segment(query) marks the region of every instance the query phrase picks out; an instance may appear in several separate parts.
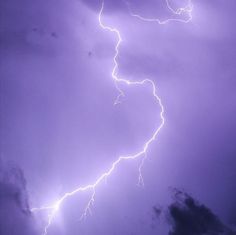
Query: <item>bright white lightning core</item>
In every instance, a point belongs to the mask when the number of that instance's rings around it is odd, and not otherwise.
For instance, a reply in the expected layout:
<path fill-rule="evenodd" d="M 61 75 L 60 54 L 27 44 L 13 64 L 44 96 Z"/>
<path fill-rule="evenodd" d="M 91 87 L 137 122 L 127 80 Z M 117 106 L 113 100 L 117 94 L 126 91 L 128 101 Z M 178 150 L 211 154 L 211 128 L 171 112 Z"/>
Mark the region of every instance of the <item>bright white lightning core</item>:
<path fill-rule="evenodd" d="M 102 15 L 104 8 L 104 1 L 98 16 L 99 24 L 101 28 L 110 32 L 114 33 L 117 37 L 117 42 L 115 48 L 115 54 L 113 58 L 114 66 L 111 75 L 114 81 L 119 94 L 115 100 L 115 104 L 120 103 L 119 98 L 125 95 L 123 91 L 119 88 L 119 84 L 123 83 L 129 86 L 137 86 L 150 85 L 152 88 L 152 95 L 160 109 L 160 116 L 161 122 L 157 129 L 155 129 L 151 137 L 144 143 L 141 151 L 137 152 L 132 155 L 123 156 L 119 156 L 116 161 L 113 162 L 110 168 L 101 175 L 92 183 L 84 186 L 80 186 L 73 190 L 74 191 L 67 192 L 60 198 L 49 206 L 45 206 L 37 208 L 32 208 L 31 211 L 40 211 L 44 210 L 48 211 L 48 218 L 46 226 L 44 228 L 43 235 L 48 235 L 48 230 L 59 210 L 61 205 L 68 199 L 72 196 L 78 193 L 88 191 L 92 192 L 90 199 L 87 204 L 81 217 L 81 219 L 86 217 L 91 211 L 91 207 L 94 202 L 95 198 L 96 189 L 99 185 L 104 180 L 111 175 L 114 170 L 121 162 L 134 159 L 141 158 L 141 162 L 139 168 L 139 184 L 143 185 L 143 178 L 141 172 L 142 167 L 144 163 L 146 157 L 147 151 L 150 145 L 156 138 L 158 134 L 164 125 L 165 121 L 164 116 L 164 108 L 161 100 L 159 96 L 157 95 L 155 83 L 152 80 L 148 79 L 133 81 L 126 79 L 118 77 L 118 65 L 117 58 L 119 54 L 119 48 L 122 41 L 121 35 L 118 29 L 105 25 L 102 20 Z M 171 7 L 168 0 L 166 0 L 167 6 L 173 14 L 178 15 L 185 13 L 187 13 L 189 17 L 188 20 L 174 19 L 169 19 L 162 21 L 155 19 L 150 19 L 142 17 L 136 14 L 131 13 L 131 15 L 140 19 L 144 21 L 155 21 L 161 24 L 165 24 L 171 21 L 189 22 L 192 18 L 191 14 L 192 10 L 192 5 L 190 1 L 186 7 L 175 10 Z"/>
<path fill-rule="evenodd" d="M 175 10 L 171 5 L 170 2 L 170 0 L 165 0 L 166 2 L 167 7 L 172 14 L 178 17 L 184 15 L 188 17 L 186 19 L 174 18 L 169 18 L 165 20 L 161 20 L 157 18 L 149 18 L 141 16 L 132 12 L 132 9 L 131 11 L 128 1 L 127 3 L 129 11 L 131 16 L 136 17 L 141 20 L 143 21 L 150 22 L 156 22 L 161 25 L 166 24 L 172 21 L 184 23 L 189 23 L 192 19 L 192 17 L 193 5 L 191 0 L 188 0 L 188 2 L 186 6 L 184 7 L 180 7 Z"/>

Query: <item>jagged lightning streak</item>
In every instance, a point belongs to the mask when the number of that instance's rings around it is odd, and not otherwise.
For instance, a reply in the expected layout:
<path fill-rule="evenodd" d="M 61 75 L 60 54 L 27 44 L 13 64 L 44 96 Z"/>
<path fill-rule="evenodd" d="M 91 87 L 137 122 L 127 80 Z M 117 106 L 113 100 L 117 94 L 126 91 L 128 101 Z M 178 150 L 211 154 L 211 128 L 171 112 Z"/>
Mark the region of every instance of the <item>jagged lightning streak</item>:
<path fill-rule="evenodd" d="M 117 160 L 113 162 L 110 168 L 97 178 L 94 183 L 79 187 L 72 191 L 66 193 L 59 199 L 50 206 L 35 208 L 30 209 L 35 212 L 45 210 L 50 211 L 48 214 L 48 219 L 42 235 L 48 235 L 48 229 L 52 223 L 60 207 L 65 200 L 74 195 L 78 193 L 91 190 L 92 194 L 89 201 L 86 206 L 82 215 L 81 218 L 82 219 L 86 217 L 88 213 L 91 213 L 91 206 L 93 205 L 95 198 L 96 189 L 101 182 L 111 175 L 115 168 L 123 161 L 132 160 L 138 158 L 142 158 L 139 168 L 139 185 L 143 185 L 143 178 L 141 172 L 141 170 L 145 160 L 148 148 L 150 145 L 156 138 L 161 129 L 164 125 L 165 121 L 164 116 L 164 108 L 161 100 L 156 91 L 156 87 L 153 81 L 149 79 L 145 79 L 140 81 L 133 81 L 126 79 L 118 77 L 118 64 L 117 59 L 119 55 L 119 48 L 122 41 L 121 35 L 118 29 L 105 25 L 102 21 L 102 15 L 104 8 L 104 2 L 102 2 L 102 6 L 100 11 L 98 17 L 99 24 L 102 29 L 109 31 L 113 33 L 117 36 L 117 42 L 115 48 L 115 54 L 113 58 L 114 66 L 111 75 L 114 81 L 119 94 L 115 100 L 115 104 L 119 103 L 120 97 L 125 95 L 123 91 L 119 88 L 119 84 L 123 83 L 129 86 L 141 86 L 145 84 L 151 85 L 152 89 L 152 94 L 156 102 L 160 108 L 160 116 L 161 122 L 157 129 L 155 129 L 152 135 L 144 144 L 141 151 L 137 152 L 132 155 L 123 156 L 119 156 Z M 170 19 L 163 21 L 156 19 L 150 19 L 144 18 L 138 15 L 131 13 L 131 15 L 137 17 L 142 20 L 147 21 L 156 21 L 160 24 L 165 24 L 171 21 L 179 21 L 187 23 L 192 19 L 191 13 L 192 9 L 192 5 L 189 0 L 189 5 L 183 8 L 180 8 L 175 11 L 170 5 L 168 0 L 166 0 L 167 6 L 174 14 L 180 15 L 184 12 L 189 14 L 189 18 L 187 21 L 178 19 Z"/>
<path fill-rule="evenodd" d="M 133 13 L 130 7 L 130 5 L 127 1 L 126 3 L 130 12 L 130 15 L 139 19 L 143 21 L 152 22 L 156 22 L 161 25 L 166 24 L 172 21 L 184 23 L 189 23 L 192 19 L 192 17 L 193 5 L 191 0 L 188 0 L 188 2 L 186 6 L 184 7 L 180 7 L 175 10 L 171 5 L 169 0 L 165 0 L 167 8 L 169 9 L 172 14 L 179 17 L 180 16 L 185 14 L 187 15 L 187 19 L 171 18 L 169 18 L 165 20 L 161 20 L 157 18 L 150 18 L 144 17 L 135 13 Z"/>

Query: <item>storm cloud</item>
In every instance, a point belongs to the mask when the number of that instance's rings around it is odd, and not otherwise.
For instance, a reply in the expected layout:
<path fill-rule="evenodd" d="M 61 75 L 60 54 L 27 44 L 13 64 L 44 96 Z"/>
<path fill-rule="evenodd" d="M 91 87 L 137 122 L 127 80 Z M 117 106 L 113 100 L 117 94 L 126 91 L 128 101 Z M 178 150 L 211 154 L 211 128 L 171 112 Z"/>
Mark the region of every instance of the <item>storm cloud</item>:
<path fill-rule="evenodd" d="M 209 208 L 195 200 L 195 199 L 186 193 L 179 190 L 175 190 L 174 197 L 173 197 L 175 201 L 169 205 L 168 210 L 168 216 L 169 220 L 168 220 L 171 225 L 171 229 L 168 235 L 235 235 L 236 231 L 234 232 L 229 228 L 222 223 L 221 221 Z"/>
<path fill-rule="evenodd" d="M 5 235 L 35 235 L 37 234 L 35 225 L 34 220 L 29 207 L 28 196 L 26 185 L 26 181 L 23 172 L 19 167 L 14 164 L 10 163 L 4 163 L 0 160 L 0 234 Z"/>

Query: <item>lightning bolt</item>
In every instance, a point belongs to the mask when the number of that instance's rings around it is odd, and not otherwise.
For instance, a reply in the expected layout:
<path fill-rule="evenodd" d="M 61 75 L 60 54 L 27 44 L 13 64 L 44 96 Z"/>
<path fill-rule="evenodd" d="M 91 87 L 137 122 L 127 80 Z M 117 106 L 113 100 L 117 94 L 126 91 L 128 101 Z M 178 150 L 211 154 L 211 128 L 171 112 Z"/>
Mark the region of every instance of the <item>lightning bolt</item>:
<path fill-rule="evenodd" d="M 156 138 L 160 131 L 164 125 L 165 121 L 164 116 L 164 108 L 161 100 L 157 93 L 155 84 L 152 80 L 148 79 L 133 81 L 126 79 L 118 77 L 118 64 L 117 59 L 119 55 L 119 47 L 122 42 L 122 38 L 120 33 L 118 29 L 105 25 L 102 20 L 102 15 L 104 8 L 104 2 L 102 2 L 101 9 L 98 16 L 99 26 L 104 30 L 114 33 L 117 37 L 117 42 L 115 48 L 115 53 L 113 59 L 114 66 L 112 71 L 111 76 L 114 82 L 119 93 L 114 103 L 115 104 L 120 103 L 120 97 L 125 96 L 124 92 L 120 89 L 119 84 L 124 84 L 128 86 L 143 86 L 147 84 L 151 86 L 152 90 L 152 95 L 160 109 L 160 116 L 161 122 L 157 129 L 155 129 L 152 135 L 143 145 L 141 151 L 137 152 L 132 155 L 123 156 L 119 156 L 116 161 L 113 162 L 110 168 L 101 175 L 92 183 L 84 186 L 80 186 L 70 192 L 66 192 L 63 196 L 49 206 L 45 206 L 31 209 L 32 212 L 43 211 L 43 210 L 48 211 L 48 219 L 45 227 L 44 228 L 43 235 L 48 235 L 48 230 L 51 225 L 61 206 L 66 200 L 78 193 L 87 191 L 91 191 L 92 194 L 88 202 L 80 219 L 86 218 L 89 212 L 91 215 L 91 207 L 95 201 L 96 189 L 102 181 L 106 180 L 106 178 L 110 176 L 118 165 L 125 161 L 132 160 L 139 158 L 142 158 L 141 162 L 139 166 L 139 174 L 138 185 L 142 185 L 144 184 L 142 175 L 141 171 L 146 157 L 147 157 L 147 152 L 150 145 Z M 156 21 L 160 24 L 165 24 L 171 21 L 178 21 L 186 23 L 192 19 L 191 11 L 192 13 L 192 5 L 190 0 L 187 6 L 182 8 L 175 10 L 170 6 L 169 0 L 166 0 L 167 7 L 173 14 L 177 15 L 188 14 L 189 18 L 187 20 L 177 19 L 173 18 L 162 21 L 158 19 L 151 19 L 140 16 L 131 12 L 130 15 L 136 17 L 144 21 L 152 22 Z"/>
<path fill-rule="evenodd" d="M 165 20 L 161 20 L 157 18 L 147 18 L 132 12 L 130 5 L 127 1 L 126 3 L 127 5 L 131 16 L 135 17 L 143 21 L 150 22 L 155 22 L 161 25 L 166 24 L 172 21 L 184 23 L 189 23 L 192 19 L 192 17 L 193 5 L 191 0 L 188 0 L 188 2 L 186 6 L 184 7 L 180 7 L 175 10 L 171 5 L 169 0 L 165 0 L 167 8 L 169 9 L 172 14 L 178 17 L 182 16 L 183 15 L 187 15 L 187 19 L 175 18 L 169 18 Z"/>

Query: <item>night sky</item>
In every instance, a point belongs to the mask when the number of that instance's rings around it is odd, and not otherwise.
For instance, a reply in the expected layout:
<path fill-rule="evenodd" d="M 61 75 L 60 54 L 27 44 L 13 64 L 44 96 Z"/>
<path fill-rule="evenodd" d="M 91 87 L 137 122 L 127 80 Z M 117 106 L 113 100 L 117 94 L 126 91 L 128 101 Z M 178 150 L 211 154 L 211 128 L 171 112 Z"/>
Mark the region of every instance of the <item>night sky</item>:
<path fill-rule="evenodd" d="M 188 20 L 188 14 L 174 15 L 167 6 L 168 1 L 175 10 L 190 3 L 186 0 L 105 0 L 102 15 L 102 24 L 118 29 L 122 38 L 117 59 L 119 78 L 135 81 L 150 79 L 155 83 L 157 95 L 161 98 L 164 109 L 165 124 L 146 152 L 146 157 L 141 169 L 144 185 L 139 185 L 139 168 L 143 158 L 121 162 L 110 175 L 96 187 L 95 201 L 85 219 L 79 220 L 94 191 L 80 192 L 66 199 L 60 206 L 47 231 L 48 235 L 189 235 L 236 235 L 236 63 L 235 0 L 193 0 L 192 19 L 189 23 L 179 22 Z M 32 207 L 51 206 L 66 193 L 95 182 L 97 178 L 109 169 L 119 156 L 134 154 L 142 150 L 144 144 L 161 124 L 161 107 L 154 101 L 150 84 L 139 86 L 129 86 L 122 84 L 117 88 L 112 76 L 117 35 L 100 27 L 98 17 L 102 4 L 102 0 L 52 0 L 30 1 L 0 0 L 0 235 L 43 235 L 51 210 L 32 211 Z M 176 20 L 162 25 L 157 22 L 147 22 L 131 15 L 132 12 L 146 18 L 165 20 L 171 18 Z M 120 89 L 125 93 L 118 104 L 114 105 Z"/>

